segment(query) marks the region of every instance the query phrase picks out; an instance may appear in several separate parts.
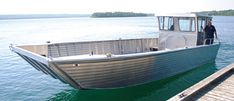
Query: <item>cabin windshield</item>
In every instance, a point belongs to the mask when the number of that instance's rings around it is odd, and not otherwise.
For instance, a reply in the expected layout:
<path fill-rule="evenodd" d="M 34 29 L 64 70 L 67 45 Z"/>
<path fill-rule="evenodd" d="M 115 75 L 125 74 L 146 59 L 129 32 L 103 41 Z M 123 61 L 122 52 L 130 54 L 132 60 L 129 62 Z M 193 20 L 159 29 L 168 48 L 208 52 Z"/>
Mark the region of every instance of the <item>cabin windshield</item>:
<path fill-rule="evenodd" d="M 174 29 L 174 21 L 172 17 L 165 17 L 161 16 L 160 18 L 159 16 L 159 28 L 160 30 L 164 30 L 173 31 Z"/>
<path fill-rule="evenodd" d="M 180 31 L 182 31 L 185 32 L 183 31 L 188 32 L 194 32 L 195 30 L 195 18 L 191 17 L 183 17 L 179 18 L 179 27 Z"/>

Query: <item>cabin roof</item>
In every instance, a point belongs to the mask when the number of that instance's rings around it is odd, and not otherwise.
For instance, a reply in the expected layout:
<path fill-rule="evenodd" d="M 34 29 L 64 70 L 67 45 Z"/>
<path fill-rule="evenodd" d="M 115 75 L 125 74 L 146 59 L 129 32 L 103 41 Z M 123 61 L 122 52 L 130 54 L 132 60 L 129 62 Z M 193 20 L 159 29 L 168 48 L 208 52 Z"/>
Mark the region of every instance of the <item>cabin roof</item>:
<path fill-rule="evenodd" d="M 174 14 L 158 14 L 155 16 L 163 16 L 176 17 L 211 17 L 211 16 L 203 14 L 195 13 L 176 13 Z"/>

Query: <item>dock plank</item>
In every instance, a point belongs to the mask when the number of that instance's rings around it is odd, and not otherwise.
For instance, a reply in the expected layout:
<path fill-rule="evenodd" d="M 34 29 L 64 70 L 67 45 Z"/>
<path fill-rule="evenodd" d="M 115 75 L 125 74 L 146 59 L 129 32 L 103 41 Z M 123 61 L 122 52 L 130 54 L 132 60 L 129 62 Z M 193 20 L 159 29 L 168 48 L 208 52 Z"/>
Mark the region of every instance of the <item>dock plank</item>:
<path fill-rule="evenodd" d="M 227 66 L 208 77 L 196 84 L 192 86 L 180 93 L 169 99 L 169 101 L 192 101 L 196 100 L 201 101 L 225 101 L 234 101 L 234 63 Z"/>

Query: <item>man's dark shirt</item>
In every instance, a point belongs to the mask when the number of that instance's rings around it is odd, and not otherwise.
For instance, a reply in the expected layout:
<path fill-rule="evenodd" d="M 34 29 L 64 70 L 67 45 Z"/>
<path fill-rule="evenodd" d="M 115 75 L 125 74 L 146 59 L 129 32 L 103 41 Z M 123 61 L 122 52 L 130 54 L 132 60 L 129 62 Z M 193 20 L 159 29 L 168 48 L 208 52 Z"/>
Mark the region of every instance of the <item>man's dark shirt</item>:
<path fill-rule="evenodd" d="M 214 32 L 216 32 L 216 30 L 214 26 L 212 24 L 210 27 L 207 25 L 204 30 L 205 30 L 206 34 L 206 38 L 214 38 Z"/>

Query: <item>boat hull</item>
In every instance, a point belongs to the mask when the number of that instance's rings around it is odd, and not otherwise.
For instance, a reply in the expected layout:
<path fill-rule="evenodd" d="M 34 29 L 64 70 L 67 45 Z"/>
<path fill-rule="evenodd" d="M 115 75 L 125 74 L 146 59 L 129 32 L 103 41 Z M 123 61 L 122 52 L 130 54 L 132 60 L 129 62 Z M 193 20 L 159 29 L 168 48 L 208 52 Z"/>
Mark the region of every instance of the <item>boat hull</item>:
<path fill-rule="evenodd" d="M 48 74 L 53 76 L 55 78 L 59 79 L 64 82 L 69 84 L 74 87 L 80 89 L 96 89 L 117 88 L 130 86 L 142 84 L 158 80 L 172 76 L 180 73 L 185 72 L 199 66 L 200 65 L 215 61 L 216 56 L 220 45 L 218 43 L 213 45 L 207 45 L 190 48 L 179 49 L 163 52 L 157 51 L 159 52 L 152 52 L 146 55 L 142 55 L 134 57 L 128 57 L 117 59 L 112 59 L 112 58 L 100 61 L 93 61 L 89 62 L 88 60 L 84 62 L 85 61 L 72 61 L 60 62 L 51 60 L 46 64 L 42 66 L 38 65 L 33 65 L 30 61 L 26 60 L 36 68 L 44 71 Z M 19 53 L 18 54 L 22 57 L 32 59 Z M 38 62 L 33 59 L 33 62 Z M 43 67 L 45 69 L 39 69 Z"/>

